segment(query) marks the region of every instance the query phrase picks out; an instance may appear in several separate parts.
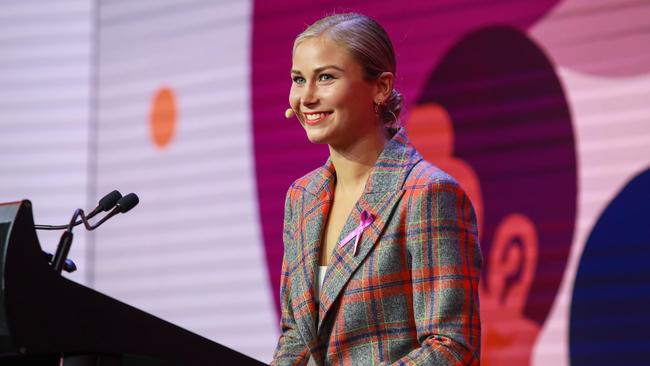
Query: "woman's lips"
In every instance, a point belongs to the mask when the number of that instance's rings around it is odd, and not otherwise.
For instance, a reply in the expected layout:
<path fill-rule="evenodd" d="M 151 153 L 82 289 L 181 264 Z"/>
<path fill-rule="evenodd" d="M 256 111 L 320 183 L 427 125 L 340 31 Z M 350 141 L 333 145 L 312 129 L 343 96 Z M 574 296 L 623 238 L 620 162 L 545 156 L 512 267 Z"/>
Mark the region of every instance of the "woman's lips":
<path fill-rule="evenodd" d="M 313 113 L 309 112 L 311 113 L 303 113 L 304 118 L 304 122 L 310 125 L 314 125 L 319 123 L 326 119 L 331 113 L 332 112 L 323 112 Z"/>

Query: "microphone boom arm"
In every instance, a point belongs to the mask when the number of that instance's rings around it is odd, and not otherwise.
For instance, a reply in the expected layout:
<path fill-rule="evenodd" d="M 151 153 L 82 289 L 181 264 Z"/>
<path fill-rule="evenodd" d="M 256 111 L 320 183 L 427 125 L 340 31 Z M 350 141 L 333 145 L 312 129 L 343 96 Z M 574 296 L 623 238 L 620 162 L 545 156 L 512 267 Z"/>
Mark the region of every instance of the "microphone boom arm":
<path fill-rule="evenodd" d="M 62 235 L 52 262 L 52 265 L 55 271 L 60 274 L 62 269 L 63 269 L 73 240 L 73 235 L 72 230 L 76 224 L 79 217 L 88 231 L 92 231 L 101 225 L 110 218 L 119 213 L 125 213 L 134 207 L 139 203 L 139 199 L 136 194 L 132 193 L 120 198 L 115 204 L 113 209 L 94 225 L 90 225 L 83 210 L 79 208 L 76 209 L 70 221 Z"/>

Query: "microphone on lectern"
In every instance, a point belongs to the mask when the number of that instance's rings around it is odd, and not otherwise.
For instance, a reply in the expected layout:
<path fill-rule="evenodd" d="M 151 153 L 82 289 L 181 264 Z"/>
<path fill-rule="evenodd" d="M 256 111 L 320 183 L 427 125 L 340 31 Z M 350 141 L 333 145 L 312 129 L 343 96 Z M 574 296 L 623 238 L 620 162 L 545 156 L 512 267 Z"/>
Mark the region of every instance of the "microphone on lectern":
<path fill-rule="evenodd" d="M 87 218 L 82 209 L 77 209 L 73 215 L 71 220 L 61 237 L 54 256 L 52 260 L 52 268 L 59 274 L 64 267 L 72 243 L 73 237 L 72 229 L 75 225 L 77 218 L 80 217 L 86 229 L 90 231 L 94 230 L 116 214 L 121 213 L 126 213 L 139 203 L 139 197 L 134 193 L 130 193 L 120 199 L 114 204 L 115 208 L 94 225 L 90 225 L 87 220 Z"/>
<path fill-rule="evenodd" d="M 103 211 L 106 212 L 113 208 L 122 197 L 121 193 L 117 190 L 113 190 L 98 201 L 98 205 L 87 215 L 85 217 L 86 219 L 90 219 L 98 214 Z M 59 230 L 66 229 L 69 225 L 34 225 L 34 229 L 47 230 Z M 73 226 L 77 226 L 83 222 L 82 219 L 74 222 Z"/>
<path fill-rule="evenodd" d="M 94 225 L 90 226 L 86 225 L 87 230 L 91 231 L 95 229 L 101 225 L 109 219 L 119 213 L 126 213 L 138 204 L 139 200 L 138 196 L 134 193 L 130 193 L 125 196 L 119 199 L 115 205 L 112 211 L 110 212 Z"/>
<path fill-rule="evenodd" d="M 122 197 L 121 193 L 117 190 L 113 190 L 113 191 L 106 195 L 98 201 L 98 205 L 86 218 L 92 218 L 101 211 L 107 212 L 115 206 Z"/>

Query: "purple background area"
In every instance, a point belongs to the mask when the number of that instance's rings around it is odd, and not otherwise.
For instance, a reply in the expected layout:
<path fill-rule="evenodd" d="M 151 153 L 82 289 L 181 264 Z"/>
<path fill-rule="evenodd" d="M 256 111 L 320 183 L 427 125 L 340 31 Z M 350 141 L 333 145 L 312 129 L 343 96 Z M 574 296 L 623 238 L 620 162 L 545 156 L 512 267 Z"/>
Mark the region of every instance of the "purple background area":
<path fill-rule="evenodd" d="M 284 195 L 292 181 L 323 163 L 327 157 L 327 147 L 311 145 L 295 119 L 285 120 L 283 114 L 288 105 L 288 94 L 290 83 L 291 51 L 293 40 L 306 26 L 324 15 L 334 12 L 356 11 L 374 17 L 385 27 L 392 39 L 397 53 L 398 65 L 396 88 L 404 94 L 406 108 L 417 99 L 428 76 L 443 54 L 464 34 L 484 26 L 496 24 L 509 25 L 524 31 L 546 14 L 558 1 L 433 1 L 428 4 L 420 1 L 369 1 L 347 2 L 339 1 L 308 3 L 304 1 L 255 1 L 253 21 L 252 99 L 255 164 L 260 215 L 272 290 L 278 307 L 279 282 L 282 253 L 282 218 Z"/>
<path fill-rule="evenodd" d="M 481 233 L 481 248 L 484 256 L 483 277 L 487 277 L 491 270 L 490 263 L 495 254 L 491 251 L 496 231 L 503 219 L 512 214 L 525 215 L 535 225 L 538 243 L 535 273 L 523 311 L 527 318 L 543 324 L 551 308 L 563 276 L 574 233 L 577 191 L 576 146 L 572 120 L 568 104 L 559 79 L 543 50 L 524 33 L 511 27 L 496 26 L 483 28 L 467 35 L 448 51 L 431 75 L 417 104 L 436 103 L 444 107 L 452 121 L 454 133 L 454 156 L 469 164 L 477 175 L 480 182 L 483 207 L 483 223 Z M 511 241 L 508 246 L 517 246 L 516 241 Z M 518 280 L 518 274 L 507 281 Z"/>

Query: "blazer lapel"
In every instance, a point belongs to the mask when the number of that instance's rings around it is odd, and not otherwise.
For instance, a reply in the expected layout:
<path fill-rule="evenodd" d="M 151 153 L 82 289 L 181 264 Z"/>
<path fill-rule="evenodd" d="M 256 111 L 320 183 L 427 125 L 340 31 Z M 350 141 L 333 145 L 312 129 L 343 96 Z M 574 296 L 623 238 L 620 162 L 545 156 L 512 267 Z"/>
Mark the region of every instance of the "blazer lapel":
<path fill-rule="evenodd" d="M 332 203 L 334 183 L 334 170 L 332 164 L 328 163 L 320 169 L 315 179 L 306 187 L 306 193 L 302 195 L 302 206 L 299 229 L 300 241 L 300 251 L 297 266 L 291 287 L 295 319 L 299 330 L 303 337 L 307 341 L 309 348 L 313 351 L 316 344 L 317 309 L 316 286 L 320 245 L 327 217 Z"/>
<path fill-rule="evenodd" d="M 396 206 L 403 194 L 402 187 L 407 175 L 416 163 L 422 159 L 409 142 L 401 129 L 389 142 L 377 161 L 370 175 L 363 194 L 352 211 L 339 237 L 339 241 L 359 226 L 361 214 L 364 210 L 371 214 L 374 219 L 371 225 L 367 227 L 362 231 L 356 255 L 354 251 L 354 239 L 342 246 L 337 245 L 333 252 L 332 259 L 328 267 L 319 296 L 320 303 L 319 307 L 318 328 L 319 329 L 336 299 L 340 294 L 345 285 L 370 252 L 381 236 L 385 225 L 390 219 Z"/>
<path fill-rule="evenodd" d="M 380 237 L 386 223 L 389 219 L 396 204 L 402 196 L 402 191 L 395 191 L 366 194 L 358 201 L 346 223 L 339 239 L 357 228 L 361 217 L 361 212 L 365 210 L 372 215 L 374 219 L 372 223 L 362 231 L 356 255 L 354 251 L 354 238 L 344 245 L 335 247 L 319 296 L 320 301 L 318 327 L 320 327 L 332 305 L 355 271 L 370 252 Z"/>

